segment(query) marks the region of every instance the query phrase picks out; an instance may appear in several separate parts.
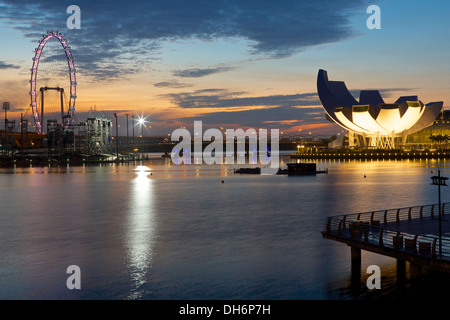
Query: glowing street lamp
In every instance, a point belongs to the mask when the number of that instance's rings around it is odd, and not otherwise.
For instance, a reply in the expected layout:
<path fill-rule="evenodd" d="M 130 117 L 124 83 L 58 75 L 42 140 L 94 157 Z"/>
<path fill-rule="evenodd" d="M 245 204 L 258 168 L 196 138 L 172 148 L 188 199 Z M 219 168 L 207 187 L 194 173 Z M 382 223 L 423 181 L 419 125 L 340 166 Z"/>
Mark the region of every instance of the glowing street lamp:
<path fill-rule="evenodd" d="M 135 122 L 134 113 L 132 116 L 132 147 L 134 152 L 134 141 L 135 131 L 134 133 Z M 134 160 L 134 156 L 133 154 L 133 158 Z"/>
<path fill-rule="evenodd" d="M 142 159 L 144 154 L 143 155 L 144 139 L 144 127 L 146 127 L 146 124 L 144 123 L 148 122 L 146 120 L 147 117 L 139 117 L 138 115 L 138 119 L 137 123 L 140 125 L 141 129 L 142 145 Z"/>
<path fill-rule="evenodd" d="M 139 125 L 144 125 L 146 121 L 145 118 L 138 117 L 138 121 L 137 121 Z"/>
<path fill-rule="evenodd" d="M 126 144 L 127 144 L 126 151 L 128 154 L 129 150 L 129 136 L 128 123 L 129 115 L 127 112 L 126 116 L 127 122 L 126 121 L 127 126 L 127 130 L 126 128 L 127 133 L 127 137 Z"/>

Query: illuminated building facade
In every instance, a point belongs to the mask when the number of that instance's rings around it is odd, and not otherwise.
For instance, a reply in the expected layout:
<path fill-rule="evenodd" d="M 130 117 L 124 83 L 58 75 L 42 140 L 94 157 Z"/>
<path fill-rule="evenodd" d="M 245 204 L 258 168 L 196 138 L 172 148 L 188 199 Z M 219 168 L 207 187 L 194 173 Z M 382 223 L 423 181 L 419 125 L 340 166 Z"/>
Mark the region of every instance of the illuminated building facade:
<path fill-rule="evenodd" d="M 329 120 L 333 121 L 349 132 L 349 147 L 357 146 L 381 149 L 392 149 L 405 144 L 408 135 L 421 130 L 431 125 L 441 112 L 443 105 L 443 101 L 432 102 L 425 105 L 415 96 L 402 96 L 393 103 L 385 103 L 378 90 L 361 90 L 358 102 L 348 90 L 344 82 L 340 81 L 329 81 L 326 70 L 319 70 L 317 81 L 317 89 L 320 100 Z"/>
<path fill-rule="evenodd" d="M 434 143 L 430 140 L 430 136 L 435 135 L 446 135 L 450 136 L 450 110 L 443 110 L 443 112 L 437 117 L 432 125 L 419 131 L 412 134 L 408 135 L 407 141 L 407 145 L 414 147 L 418 147 L 423 149 L 428 148 L 433 148 L 432 144 Z M 444 146 L 447 147 L 447 145 Z"/>

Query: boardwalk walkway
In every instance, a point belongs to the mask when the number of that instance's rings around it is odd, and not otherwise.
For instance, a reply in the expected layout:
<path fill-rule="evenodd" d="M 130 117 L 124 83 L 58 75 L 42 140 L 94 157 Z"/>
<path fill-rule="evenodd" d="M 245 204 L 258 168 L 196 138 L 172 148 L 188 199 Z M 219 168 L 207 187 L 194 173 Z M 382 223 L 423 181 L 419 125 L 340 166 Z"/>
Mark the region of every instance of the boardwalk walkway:
<path fill-rule="evenodd" d="M 441 209 L 441 219 L 439 219 L 439 205 L 428 205 L 385 210 L 329 217 L 326 220 L 324 229 L 322 233 L 323 237 L 344 243 L 352 247 L 352 273 L 354 267 L 360 265 L 361 254 L 360 249 L 396 258 L 398 262 L 402 263 L 406 261 L 410 262 L 413 269 L 419 269 L 423 266 L 450 272 L 450 203 L 443 203 Z"/>

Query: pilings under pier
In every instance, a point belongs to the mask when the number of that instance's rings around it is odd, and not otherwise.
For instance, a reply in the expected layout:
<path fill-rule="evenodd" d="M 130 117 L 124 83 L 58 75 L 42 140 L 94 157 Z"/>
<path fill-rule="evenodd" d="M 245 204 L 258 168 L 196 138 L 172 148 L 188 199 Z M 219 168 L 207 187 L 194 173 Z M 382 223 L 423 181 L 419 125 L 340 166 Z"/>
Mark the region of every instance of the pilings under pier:
<path fill-rule="evenodd" d="M 351 246 L 351 282 L 354 287 L 359 287 L 361 278 L 361 249 L 357 247 L 353 246 Z"/>
<path fill-rule="evenodd" d="M 397 281 L 403 284 L 407 277 L 411 280 L 416 280 L 421 278 L 422 274 L 424 274 L 428 269 L 420 264 L 414 263 L 409 262 L 409 274 L 407 274 L 407 261 L 404 259 L 396 258 L 396 271 Z M 362 252 L 360 248 L 356 246 L 350 246 L 351 268 L 351 283 L 353 288 L 359 288 L 361 281 Z"/>
<path fill-rule="evenodd" d="M 406 261 L 402 259 L 396 259 L 396 269 L 397 277 L 398 281 L 404 281 L 406 277 Z"/>

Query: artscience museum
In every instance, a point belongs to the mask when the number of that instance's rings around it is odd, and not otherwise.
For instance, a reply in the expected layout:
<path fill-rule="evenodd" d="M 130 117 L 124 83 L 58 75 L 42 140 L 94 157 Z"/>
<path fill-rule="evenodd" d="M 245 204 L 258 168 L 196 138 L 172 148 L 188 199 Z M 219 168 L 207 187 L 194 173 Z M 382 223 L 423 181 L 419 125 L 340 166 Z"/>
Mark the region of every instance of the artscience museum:
<path fill-rule="evenodd" d="M 317 89 L 320 100 L 329 120 L 333 121 L 349 132 L 349 147 L 357 146 L 370 148 L 385 149 L 396 148 L 400 145 L 405 145 L 407 136 L 423 129 L 431 125 L 442 111 L 443 105 L 442 101 L 425 104 L 420 101 L 417 96 L 402 96 L 392 103 L 386 103 L 378 90 L 362 90 L 359 97 L 359 101 L 354 98 L 343 81 L 329 81 L 327 71 L 319 70 L 317 81 Z"/>

